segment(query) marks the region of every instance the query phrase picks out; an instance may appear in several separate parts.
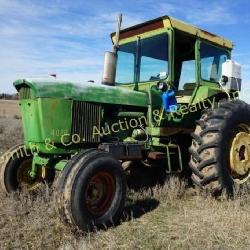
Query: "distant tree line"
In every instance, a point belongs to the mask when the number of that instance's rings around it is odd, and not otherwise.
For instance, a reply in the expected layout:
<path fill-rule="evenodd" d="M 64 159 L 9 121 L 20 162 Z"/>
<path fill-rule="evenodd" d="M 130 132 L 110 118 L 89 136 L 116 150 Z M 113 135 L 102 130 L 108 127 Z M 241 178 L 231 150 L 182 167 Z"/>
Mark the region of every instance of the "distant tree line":
<path fill-rule="evenodd" d="M 19 98 L 18 94 L 11 94 L 1 93 L 0 95 L 0 99 L 13 100 L 18 100 Z"/>

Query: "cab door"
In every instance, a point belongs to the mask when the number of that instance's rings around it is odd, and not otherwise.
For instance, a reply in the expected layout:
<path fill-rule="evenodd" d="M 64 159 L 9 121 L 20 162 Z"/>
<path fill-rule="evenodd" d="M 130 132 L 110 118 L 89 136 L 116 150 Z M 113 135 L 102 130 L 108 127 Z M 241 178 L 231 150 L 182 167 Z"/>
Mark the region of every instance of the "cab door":
<path fill-rule="evenodd" d="M 169 62 L 171 57 L 171 40 L 172 38 L 170 30 L 165 32 L 149 36 L 151 37 L 143 36 L 139 37 L 139 48 L 136 66 L 136 80 L 135 89 L 140 91 L 144 91 L 148 93 L 149 97 L 149 107 L 148 118 L 150 126 L 159 126 L 159 115 L 162 110 L 162 93 L 157 87 L 158 82 L 169 82 L 171 78 L 171 66 Z"/>

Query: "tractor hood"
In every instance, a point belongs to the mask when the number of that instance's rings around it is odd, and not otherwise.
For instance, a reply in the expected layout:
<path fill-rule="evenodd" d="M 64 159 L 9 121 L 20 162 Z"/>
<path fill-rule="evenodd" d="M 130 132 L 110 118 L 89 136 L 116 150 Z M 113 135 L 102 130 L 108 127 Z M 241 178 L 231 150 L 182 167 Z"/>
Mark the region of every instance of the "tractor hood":
<path fill-rule="evenodd" d="M 146 93 L 125 89 L 126 88 L 115 86 L 108 86 L 95 83 L 75 83 L 48 78 L 49 79 L 32 79 L 28 78 L 26 79 L 21 79 L 14 82 L 14 85 L 18 92 L 23 88 L 30 88 L 31 92 L 31 98 L 57 98 L 70 99 L 82 101 L 111 104 L 118 104 L 127 105 L 147 107 L 148 103 L 148 97 Z"/>

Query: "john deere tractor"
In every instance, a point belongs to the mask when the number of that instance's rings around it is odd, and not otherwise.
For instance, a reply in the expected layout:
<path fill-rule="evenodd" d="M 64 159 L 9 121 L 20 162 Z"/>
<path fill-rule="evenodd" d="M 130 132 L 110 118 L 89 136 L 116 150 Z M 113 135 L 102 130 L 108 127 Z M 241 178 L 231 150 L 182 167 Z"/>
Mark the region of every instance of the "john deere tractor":
<path fill-rule="evenodd" d="M 41 183 L 47 183 L 55 186 L 56 203 L 60 215 L 65 222 L 74 227 L 83 230 L 90 230 L 94 227 L 108 226 L 119 221 L 123 212 L 126 194 L 126 180 L 123 166 L 127 162 L 142 162 L 148 166 L 165 167 L 166 173 L 182 173 L 190 178 L 196 186 L 209 191 L 214 195 L 219 195 L 224 192 L 231 196 L 236 189 L 245 186 L 250 176 L 250 106 L 238 98 L 241 87 L 240 65 L 231 60 L 232 42 L 213 34 L 168 16 L 164 16 L 126 29 L 121 30 L 121 14 L 118 19 L 116 32 L 111 34 L 114 51 L 105 53 L 104 71 L 102 82 L 75 83 L 67 81 L 61 81 L 54 78 L 42 79 L 20 79 L 13 83 L 19 94 L 24 136 L 24 144 L 15 146 L 2 156 L 0 179 L 2 189 L 7 193 L 15 191 L 33 190 Z"/>

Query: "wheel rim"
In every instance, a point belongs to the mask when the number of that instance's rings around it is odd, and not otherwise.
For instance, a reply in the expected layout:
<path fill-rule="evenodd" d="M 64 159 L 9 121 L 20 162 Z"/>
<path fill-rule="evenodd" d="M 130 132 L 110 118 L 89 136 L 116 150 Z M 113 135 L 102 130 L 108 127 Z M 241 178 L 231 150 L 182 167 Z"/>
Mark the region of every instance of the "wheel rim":
<path fill-rule="evenodd" d="M 112 203 L 114 197 L 115 191 L 115 182 L 114 177 L 110 174 L 106 172 L 100 172 L 98 173 L 92 177 L 88 185 L 85 193 L 86 205 L 89 212 L 95 215 L 100 215 L 105 213 L 110 207 Z"/>
<path fill-rule="evenodd" d="M 34 179 L 30 176 L 30 172 L 32 168 L 32 160 L 30 159 L 26 159 L 28 160 L 24 160 L 20 165 L 17 171 L 17 179 L 19 186 L 22 190 L 26 190 L 30 191 L 36 189 L 40 184 L 36 181 L 38 180 Z"/>
<path fill-rule="evenodd" d="M 249 126 L 245 125 L 246 124 L 242 124 L 240 125 L 239 125 L 235 136 L 233 139 L 231 146 L 230 153 L 230 168 L 232 176 L 234 181 L 240 184 L 242 184 L 246 182 L 250 177 L 250 130 Z"/>

